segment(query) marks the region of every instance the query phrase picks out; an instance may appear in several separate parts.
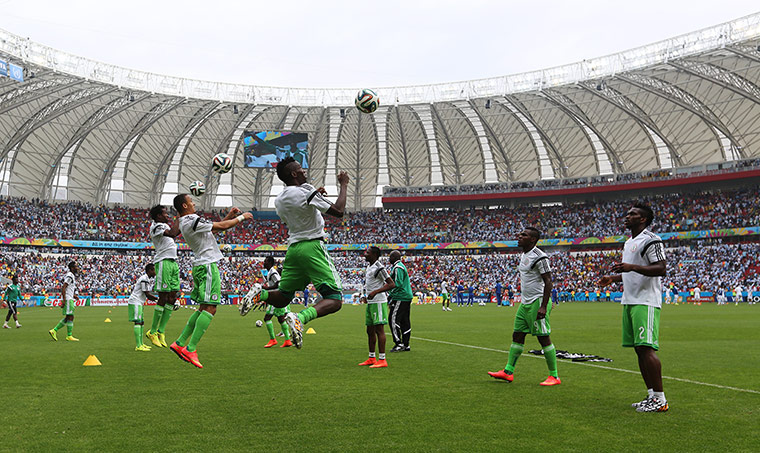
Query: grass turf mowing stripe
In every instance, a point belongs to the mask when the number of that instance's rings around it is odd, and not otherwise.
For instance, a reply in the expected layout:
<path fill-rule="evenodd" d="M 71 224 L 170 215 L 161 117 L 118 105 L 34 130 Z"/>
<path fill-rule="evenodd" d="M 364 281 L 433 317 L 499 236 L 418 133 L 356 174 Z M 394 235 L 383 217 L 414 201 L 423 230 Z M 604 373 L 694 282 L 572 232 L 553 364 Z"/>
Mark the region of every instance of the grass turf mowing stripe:
<path fill-rule="evenodd" d="M 671 380 L 699 385 L 748 393 L 760 394 L 760 391 L 716 384 L 702 382 L 681 378 L 666 376 L 662 376 L 663 379 Z M 473 345 L 469 345 L 439 340 L 417 337 L 412 337 L 412 339 L 436 343 L 482 350 L 507 354 L 509 351 Z M 559 361 L 591 367 L 623 372 L 637 375 L 641 372 L 630 370 L 583 362 L 575 362 L 570 360 L 557 358 Z M 521 357 L 543 358 L 544 357 L 530 354 L 521 355 Z"/>

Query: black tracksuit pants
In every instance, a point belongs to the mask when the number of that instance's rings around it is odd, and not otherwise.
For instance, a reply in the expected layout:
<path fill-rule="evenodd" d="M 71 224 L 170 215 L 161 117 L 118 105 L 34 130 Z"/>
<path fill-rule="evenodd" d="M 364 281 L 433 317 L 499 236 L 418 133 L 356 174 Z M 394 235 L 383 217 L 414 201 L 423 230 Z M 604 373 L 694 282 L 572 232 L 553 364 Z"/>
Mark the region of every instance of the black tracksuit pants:
<path fill-rule="evenodd" d="M 411 335 L 410 308 L 411 304 L 411 300 L 404 301 L 396 300 L 389 300 L 389 323 L 394 342 L 398 346 L 409 347 L 409 343 Z"/>

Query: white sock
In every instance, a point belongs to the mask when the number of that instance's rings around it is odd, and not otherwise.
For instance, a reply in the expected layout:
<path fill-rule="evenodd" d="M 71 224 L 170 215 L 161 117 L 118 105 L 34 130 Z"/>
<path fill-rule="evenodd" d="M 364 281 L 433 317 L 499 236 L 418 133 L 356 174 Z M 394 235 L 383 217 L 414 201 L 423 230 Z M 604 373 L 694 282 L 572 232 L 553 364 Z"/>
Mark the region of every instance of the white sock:
<path fill-rule="evenodd" d="M 379 353 L 379 355 L 378 359 L 381 360 L 385 360 L 385 353 Z"/>
<path fill-rule="evenodd" d="M 375 358 L 375 352 L 370 352 L 369 354 L 369 358 Z"/>
<path fill-rule="evenodd" d="M 658 399 L 660 401 L 664 403 L 668 402 L 667 401 L 665 397 L 664 392 L 654 392 L 654 397 Z"/>
<path fill-rule="evenodd" d="M 650 388 L 646 391 L 648 392 L 648 397 L 650 398 L 654 396 L 654 392 L 652 388 Z"/>

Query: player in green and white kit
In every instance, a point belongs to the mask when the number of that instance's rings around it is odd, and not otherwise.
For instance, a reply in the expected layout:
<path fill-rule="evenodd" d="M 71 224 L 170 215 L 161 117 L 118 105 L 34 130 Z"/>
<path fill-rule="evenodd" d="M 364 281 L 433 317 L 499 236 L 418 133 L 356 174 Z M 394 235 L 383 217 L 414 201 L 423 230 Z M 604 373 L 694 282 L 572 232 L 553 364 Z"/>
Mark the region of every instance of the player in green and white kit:
<path fill-rule="evenodd" d="M 154 309 L 151 327 L 146 334 L 153 344 L 159 347 L 168 347 L 165 338 L 165 330 L 173 311 L 178 308 L 177 297 L 180 288 L 179 269 L 177 263 L 177 245 L 174 240 L 179 234 L 179 222 L 175 222 L 173 226 L 169 226 L 169 216 L 164 206 L 158 205 L 150 209 L 150 216 L 152 220 L 149 233 L 155 252 L 153 260 L 155 267 L 156 275 L 154 291 L 158 293 L 158 300 Z"/>
<path fill-rule="evenodd" d="M 221 301 L 221 282 L 217 262 L 224 258 L 213 233 L 229 229 L 252 217 L 250 212 L 243 213 L 236 207 L 231 208 L 227 216 L 221 222 L 215 222 L 199 217 L 196 213 L 194 202 L 188 194 L 181 194 L 174 197 L 173 204 L 180 216 L 179 228 L 185 240 L 195 255 L 192 271 L 193 283 L 191 300 L 200 306 L 190 317 L 178 339 L 169 348 L 181 358 L 199 368 L 204 368 L 198 359 L 196 348 L 198 343 L 209 326 Z"/>
<path fill-rule="evenodd" d="M 441 280 L 441 287 L 442 307 L 443 311 L 452 311 L 450 307 L 450 295 L 448 289 L 448 282 L 445 280 Z"/>
<path fill-rule="evenodd" d="M 388 322 L 388 315 L 389 311 L 386 292 L 395 288 L 395 283 L 379 259 L 381 254 L 380 248 L 374 246 L 366 248 L 364 256 L 369 264 L 365 271 L 365 284 L 364 288 L 365 294 L 362 298 L 362 302 L 367 304 L 365 316 L 366 331 L 368 336 L 369 356 L 367 360 L 358 364 L 360 366 L 368 366 L 372 368 L 381 368 L 388 367 L 385 354 L 386 337 L 384 327 Z M 377 359 L 375 350 L 377 345 L 378 353 Z"/>
<path fill-rule="evenodd" d="M 144 325 L 143 314 L 143 308 L 146 300 L 156 301 L 158 297 L 150 293 L 153 283 L 151 279 L 156 276 L 154 264 L 150 263 L 145 268 L 146 273 L 139 277 L 133 288 L 128 301 L 128 312 L 129 322 L 134 322 L 134 333 L 136 345 L 135 351 L 150 351 L 150 347 L 144 344 L 142 338 Z"/>
<path fill-rule="evenodd" d="M 285 337 L 285 341 L 281 347 L 289 347 L 293 345 L 290 339 L 289 329 L 285 319 L 286 314 L 290 312 L 289 306 L 278 308 L 271 305 L 267 305 L 266 312 L 264 320 L 270 339 L 268 343 L 263 347 L 268 348 L 277 345 L 273 324 L 271 320 L 275 315 L 281 326 L 282 331 Z M 270 256 L 264 259 L 264 267 L 267 269 L 266 282 L 263 289 L 269 290 L 273 290 L 277 288 L 281 279 L 280 275 L 275 262 L 274 258 Z"/>
<path fill-rule="evenodd" d="M 293 342 L 297 348 L 301 348 L 303 339 L 302 334 L 303 325 L 318 317 L 322 317 L 340 310 L 342 303 L 342 285 L 340 277 L 330 258 L 324 243 L 325 237 L 323 213 L 341 218 L 345 207 L 349 176 L 341 171 L 337 177 L 340 187 L 336 203 L 332 204 L 323 197 L 326 193 L 324 188 L 317 189 L 307 183 L 306 173 L 298 162 L 289 156 L 277 164 L 277 176 L 287 185 L 275 201 L 277 214 L 287 226 L 289 231 L 288 248 L 283 264 L 282 278 L 277 290 L 269 291 L 256 284 L 248 293 L 239 306 L 241 315 L 245 315 L 256 304 L 266 302 L 276 307 L 285 307 L 290 303 L 296 291 L 301 291 L 311 282 L 324 299 L 313 306 L 305 309 L 298 314 L 288 313 L 286 318 Z"/>
<path fill-rule="evenodd" d="M 550 302 L 552 286 L 551 271 L 548 256 L 536 246 L 541 235 L 538 229 L 531 227 L 526 227 L 518 236 L 518 244 L 523 250 L 518 267 L 522 292 L 522 302 L 516 314 L 514 324 L 513 341 L 509 349 L 508 363 L 503 370 L 487 373 L 492 377 L 510 382 L 514 380 L 513 374 L 516 363 L 524 348 L 525 337 L 529 333 L 537 338 L 542 348 L 550 376 L 539 385 L 546 386 L 552 386 L 561 384 L 557 371 L 556 350 L 550 339 L 551 328 L 549 319 L 552 307 Z"/>
<path fill-rule="evenodd" d="M 62 313 L 64 317 L 58 323 L 53 329 L 49 330 L 50 336 L 57 342 L 57 331 L 66 325 L 67 328 L 67 335 L 65 338 L 66 341 L 80 341 L 73 336 L 74 312 L 76 304 L 75 298 L 76 286 L 76 276 L 79 272 L 77 264 L 73 261 L 68 263 L 69 272 L 65 275 L 61 291 L 62 303 Z"/>
<path fill-rule="evenodd" d="M 17 328 L 22 327 L 18 320 L 17 309 L 17 301 L 21 299 L 20 289 L 18 276 L 14 275 L 12 279 L 12 284 L 8 286 L 4 294 L 4 298 L 7 305 L 8 311 L 3 328 L 9 328 L 8 323 L 12 315 Z"/>
<path fill-rule="evenodd" d="M 663 389 L 660 360 L 656 352 L 659 348 L 659 324 L 662 299 L 662 290 L 661 277 L 666 275 L 666 258 L 661 238 L 647 229 L 654 219 L 653 211 L 647 205 L 636 204 L 627 212 L 624 222 L 625 227 L 631 231 L 631 238 L 626 241 L 621 262 L 613 265 L 612 270 L 616 275 L 605 275 L 600 281 L 600 286 L 606 286 L 614 282 L 623 282 L 623 296 L 621 302 L 623 306 L 622 334 L 624 347 L 633 347 L 637 355 L 640 372 L 648 390 L 647 398 L 631 405 L 639 412 L 666 412 L 669 408 Z"/>

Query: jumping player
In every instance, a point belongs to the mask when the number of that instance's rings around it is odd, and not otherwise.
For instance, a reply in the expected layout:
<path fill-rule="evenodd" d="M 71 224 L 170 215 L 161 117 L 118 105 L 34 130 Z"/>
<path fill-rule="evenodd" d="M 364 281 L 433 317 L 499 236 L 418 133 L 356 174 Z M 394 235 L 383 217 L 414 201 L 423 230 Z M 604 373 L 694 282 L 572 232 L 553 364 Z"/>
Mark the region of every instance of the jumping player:
<path fill-rule="evenodd" d="M 173 204 L 180 216 L 179 229 L 195 256 L 192 269 L 193 283 L 191 298 L 199 307 L 190 317 L 178 339 L 169 348 L 181 358 L 199 368 L 204 368 L 198 359 L 196 347 L 212 320 L 221 301 L 221 282 L 217 263 L 223 257 L 213 233 L 227 230 L 252 217 L 250 212 L 243 213 L 236 207 L 231 208 L 227 216 L 221 222 L 212 222 L 197 215 L 194 202 L 188 194 L 179 194 L 173 199 Z"/>
<path fill-rule="evenodd" d="M 622 343 L 624 347 L 633 347 L 637 355 L 640 372 L 648 390 L 648 396 L 640 402 L 631 404 L 639 412 L 666 412 L 669 407 L 663 391 L 660 360 L 656 353 L 658 349 L 659 323 L 662 300 L 661 291 L 661 277 L 666 275 L 666 261 L 663 244 L 661 238 L 647 229 L 654 219 L 653 211 L 647 205 L 635 204 L 625 215 L 624 226 L 631 231 L 631 238 L 626 241 L 621 262 L 614 264 L 611 270 L 617 274 L 603 276 L 600 281 L 601 286 L 607 286 L 614 282 L 623 282 L 623 294 L 622 298 L 623 312 Z"/>
<path fill-rule="evenodd" d="M 333 204 L 324 198 L 325 192 L 324 188 L 315 189 L 312 185 L 306 183 L 306 173 L 299 163 L 289 156 L 277 164 L 277 176 L 287 185 L 275 201 L 276 212 L 288 227 L 289 234 L 287 251 L 283 264 L 282 277 L 278 289 L 271 291 L 266 290 L 256 284 L 245 297 L 240 308 L 241 315 L 247 314 L 254 304 L 268 303 L 276 307 L 285 307 L 290 303 L 296 291 L 302 290 L 311 282 L 323 298 L 313 306 L 306 308 L 297 314 L 287 313 L 286 318 L 295 347 L 301 349 L 303 339 L 302 335 L 303 325 L 319 317 L 325 316 L 340 310 L 342 303 L 342 285 L 340 277 L 326 249 L 323 213 L 340 218 L 344 215 L 349 177 L 345 172 L 340 172 L 337 177 L 340 186 L 337 201 Z"/>
<path fill-rule="evenodd" d="M 264 317 L 264 321 L 271 340 L 263 347 L 270 348 L 278 344 L 275 335 L 273 324 L 271 320 L 273 316 L 276 316 L 281 326 L 282 331 L 285 337 L 285 341 L 281 347 L 288 347 L 293 345 L 290 339 L 288 326 L 285 320 L 285 315 L 290 312 L 289 306 L 278 308 L 271 305 L 267 305 L 266 313 Z M 280 275 L 277 269 L 276 263 L 273 257 L 269 256 L 264 259 L 264 267 L 267 269 L 266 282 L 263 289 L 269 290 L 273 290 L 277 288 L 281 279 Z"/>
<path fill-rule="evenodd" d="M 552 286 L 551 271 L 548 256 L 536 246 L 541 235 L 538 229 L 531 227 L 526 227 L 518 236 L 518 244 L 523 250 L 518 267 L 522 292 L 522 300 L 514 321 L 513 341 L 509 351 L 508 362 L 504 370 L 487 373 L 493 377 L 511 382 L 515 379 L 513 374 L 517 360 L 523 351 L 526 333 L 536 336 L 542 348 L 550 374 L 540 385 L 545 386 L 552 386 L 561 384 L 557 371 L 556 350 L 550 339 L 551 329 L 549 319 L 552 307 L 550 303 Z"/>
<path fill-rule="evenodd" d="M 153 313 L 152 325 L 146 334 L 153 344 L 159 347 L 168 347 L 165 338 L 165 330 L 173 311 L 177 309 L 177 295 L 180 289 L 179 269 L 176 262 L 177 256 L 177 245 L 174 240 L 179 234 L 179 222 L 175 222 L 174 225 L 170 226 L 169 216 L 164 206 L 158 205 L 150 209 L 150 216 L 152 220 L 149 232 L 155 251 L 153 261 L 156 271 L 154 291 L 158 293 L 158 300 Z"/>

